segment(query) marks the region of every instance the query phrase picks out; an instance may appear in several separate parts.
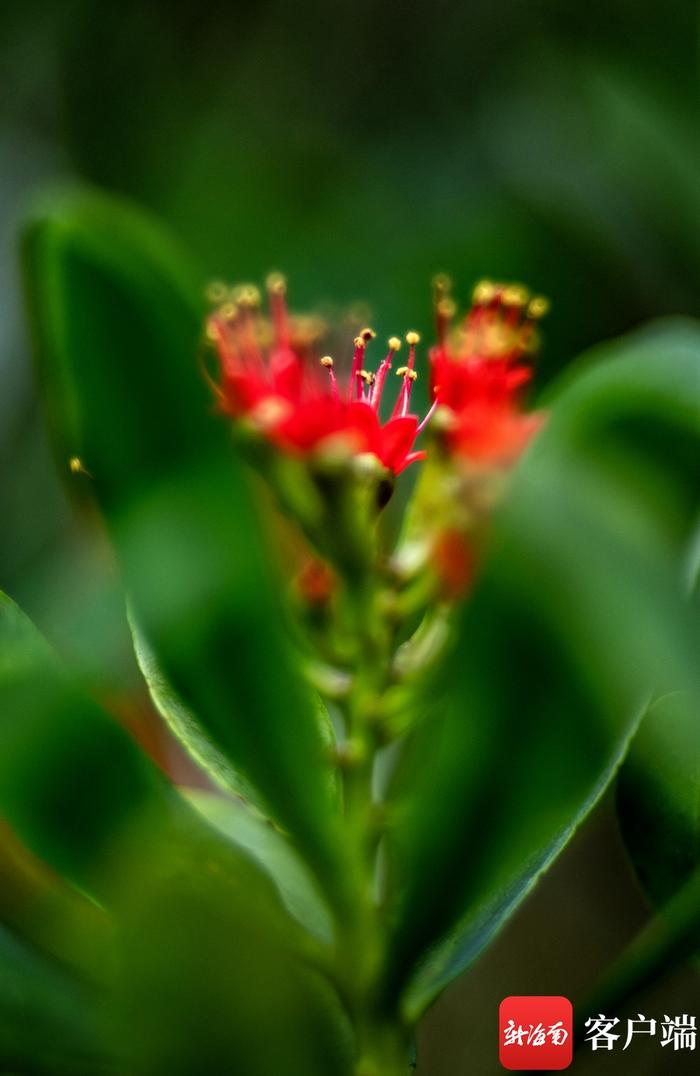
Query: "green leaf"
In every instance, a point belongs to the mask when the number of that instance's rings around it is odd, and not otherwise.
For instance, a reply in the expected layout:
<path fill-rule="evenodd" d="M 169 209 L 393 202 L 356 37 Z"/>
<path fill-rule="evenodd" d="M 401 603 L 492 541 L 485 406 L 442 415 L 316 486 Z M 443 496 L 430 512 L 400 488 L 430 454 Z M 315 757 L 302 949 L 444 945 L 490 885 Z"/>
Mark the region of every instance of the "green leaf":
<path fill-rule="evenodd" d="M 74 884 L 101 899 L 109 889 L 107 877 L 118 842 L 139 818 L 147 817 L 164 825 L 185 809 L 162 775 L 123 729 L 68 681 L 44 640 L 12 601 L 0 593 L 0 812 L 29 849 Z"/>
<path fill-rule="evenodd" d="M 656 906 L 663 907 L 700 867 L 700 722 L 694 700 L 681 692 L 663 696 L 650 708 L 641 725 L 618 779 L 617 790 L 618 813 L 623 837 L 645 891 Z M 698 946 L 700 950 L 700 908 L 698 914 Z"/>
<path fill-rule="evenodd" d="M 42 957 L 0 925 L 0 1069 L 5 1073 L 19 1072 L 36 1074 L 40 1076 L 92 1076 L 115 1071 L 105 1056 L 99 1006 L 95 996 L 71 977 L 59 966 Z"/>
<path fill-rule="evenodd" d="M 202 813 L 189 805 L 125 730 L 73 686 L 36 629 L 10 600 L 0 594 L 0 812 L 29 849 L 71 882 L 111 907 L 124 885 L 133 886 L 132 871 L 138 875 L 157 847 L 168 847 L 170 858 L 198 856 L 206 875 L 210 867 L 236 891 L 246 882 L 259 901 L 292 927 L 292 921 L 281 913 L 281 903 L 267 874 L 258 868 L 245 840 L 222 839 L 221 828 L 205 823 Z M 67 905 L 64 920 L 69 926 L 73 908 Z"/>
<path fill-rule="evenodd" d="M 223 753 L 217 749 L 202 728 L 198 720 L 177 695 L 159 667 L 155 656 L 139 628 L 133 615 L 129 614 L 129 619 L 136 658 L 155 706 L 161 716 L 181 742 L 185 744 L 190 755 L 219 787 L 245 800 L 250 807 L 260 809 L 259 795 L 254 787 L 237 772 Z"/>
<path fill-rule="evenodd" d="M 414 1020 L 438 992 L 478 954 L 562 847 L 605 787 L 625 751 L 646 694 L 656 685 L 684 686 L 698 699 L 689 614 L 682 601 L 679 556 L 697 483 L 698 387 L 700 336 L 695 328 L 679 334 L 651 334 L 625 341 L 599 365 L 592 359 L 556 401 L 548 428 L 523 462 L 502 515 L 494 525 L 490 553 L 475 592 L 462 614 L 458 640 L 434 690 L 446 699 L 442 723 L 433 729 L 436 760 L 428 772 L 413 765 L 409 780 L 396 783 L 404 791 L 393 841 L 394 883 L 400 895 L 387 989 L 391 996 L 403 988 L 403 1011 Z M 445 942 L 455 921 L 461 924 Z"/>
<path fill-rule="evenodd" d="M 328 910 L 315 887 L 313 879 L 304 864 L 284 837 L 272 824 L 249 810 L 245 804 L 227 797 L 193 789 L 187 792 L 187 799 L 220 834 L 251 856 L 266 872 L 276 887 L 288 911 L 313 935 L 325 942 L 331 942 L 333 931 Z"/>
<path fill-rule="evenodd" d="M 659 321 L 628 336 L 592 349 L 573 364 L 550 395 L 551 410 L 546 428 L 534 451 L 583 453 L 588 461 L 596 461 L 624 482 L 633 481 L 647 497 L 653 497 L 656 508 L 681 545 L 685 543 L 697 511 L 700 482 L 700 459 L 697 449 L 700 432 L 700 330 L 697 323 L 679 318 Z"/>
<path fill-rule="evenodd" d="M 610 762 L 569 822 L 547 843 L 540 847 L 524 862 L 519 871 L 493 890 L 484 901 L 468 912 L 449 933 L 446 938 L 437 944 L 420 964 L 403 998 L 404 1011 L 415 1020 L 446 987 L 473 963 L 534 888 L 542 876 L 575 835 L 580 825 L 597 803 L 616 773 L 637 725 L 634 719 L 630 724 L 629 735 L 618 742 L 617 749 L 612 751 Z"/>
<path fill-rule="evenodd" d="M 341 885 L 325 753 L 313 705 L 296 673 L 246 476 L 233 456 L 224 422 L 216 416 L 196 359 L 204 311 L 187 265 L 154 224 L 117 200 L 83 193 L 50 202 L 37 212 L 25 235 L 24 258 L 31 318 L 36 330 L 38 360 L 58 445 L 65 456 L 79 456 L 91 477 L 76 477 L 94 490 L 113 539 L 135 617 L 165 677 L 215 749 L 260 790 L 274 815 L 290 828 L 330 887 Z M 201 738 L 184 740 L 200 755 Z"/>
<path fill-rule="evenodd" d="M 118 930 L 85 931 L 71 904 L 53 923 L 32 925 L 28 909 L 20 924 L 50 951 L 65 952 L 70 963 L 105 992 L 110 1018 L 119 1019 L 112 992 L 121 990 L 118 972 L 129 953 L 123 949 L 133 908 L 149 903 L 150 958 L 160 967 L 168 965 L 184 929 L 191 931 L 184 945 L 193 958 L 208 937 L 207 963 L 216 963 L 215 932 L 223 915 L 240 906 L 284 955 L 282 971 L 292 990 L 289 966 L 311 955 L 317 960 L 323 949 L 285 912 L 278 893 L 297 911 L 314 891 L 303 866 L 284 853 L 282 836 L 260 842 L 260 831 L 244 828 L 233 837 L 230 818 L 211 826 L 181 798 L 125 731 L 70 683 L 42 638 L 11 601 L 0 599 L 0 812 L 29 848 L 54 869 L 108 907 Z M 191 1027 L 204 1006 L 224 1010 L 236 992 L 230 984 L 224 997 L 216 996 L 226 976 L 203 978 L 200 964 L 186 981 L 177 980 L 178 1012 L 171 1014 L 178 1027 Z M 8 1055 L 22 1040 L 27 1021 L 41 1001 L 18 979 L 16 998 L 9 994 L 8 1011 L 18 1011 L 17 1030 L 3 1039 L 3 1021 L 0 1025 L 0 1049 L 6 1040 Z M 106 1027 L 99 1030 L 112 1052 L 129 1058 L 138 1045 L 129 1025 L 112 1034 Z M 217 915 L 207 929 L 188 912 L 188 893 L 195 893 L 199 910 Z M 132 957 L 140 968 L 145 939 L 139 934 Z M 2 939 L 0 932 L 0 1008 L 3 1012 Z M 99 1065 L 81 1067 L 77 1058 L 74 1072 L 98 1072 Z M 57 947 L 53 934 L 63 928 L 70 932 Z M 324 931 L 322 914 L 314 919 L 317 933 Z M 233 949 L 225 974 L 234 974 Z M 130 999 L 140 985 L 129 979 Z M 172 920 L 167 918 L 168 899 L 174 908 Z M 242 952 L 253 941 L 236 941 Z M 85 1010 L 85 1028 L 89 1031 L 91 1014 Z M 171 1055 L 158 1037 L 159 1050 Z M 159 903 L 150 905 L 156 887 Z M 176 881 L 182 892 L 169 893 Z M 62 1053 L 57 1054 L 56 1072 L 62 1062 Z M 36 1048 L 42 1064 L 42 1042 Z M 261 843 L 253 856 L 251 843 Z M 324 910 L 316 896 L 316 910 Z"/>
<path fill-rule="evenodd" d="M 240 1072 L 250 1076 L 323 1076 L 349 1073 L 353 1046 L 352 1033 L 334 991 L 323 973 L 313 968 L 252 886 L 222 887 L 211 873 L 196 864 L 174 859 L 166 852 L 157 854 L 125 896 L 120 916 L 124 946 L 117 1006 L 118 1023 L 127 1039 L 123 1051 L 124 1069 L 135 1076 L 190 1076 L 195 1072 L 211 1073 Z"/>

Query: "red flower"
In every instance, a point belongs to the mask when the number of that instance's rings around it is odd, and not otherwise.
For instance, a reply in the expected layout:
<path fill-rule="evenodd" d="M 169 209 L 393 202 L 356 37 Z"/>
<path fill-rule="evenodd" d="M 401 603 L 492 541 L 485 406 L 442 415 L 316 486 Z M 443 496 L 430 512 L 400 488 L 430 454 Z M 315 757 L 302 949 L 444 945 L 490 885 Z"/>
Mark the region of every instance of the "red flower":
<path fill-rule="evenodd" d="M 432 391 L 437 405 L 448 409 L 445 427 L 447 444 L 453 453 L 478 461 L 508 464 L 514 462 L 543 421 L 541 413 L 527 414 L 521 410 L 521 391 L 532 375 L 530 359 L 536 339 L 535 324 L 548 308 L 546 300 L 540 297 L 530 299 L 526 290 L 518 286 L 481 282 L 475 289 L 472 307 L 457 330 L 451 326 L 455 311 L 445 278 L 438 278 L 436 285 L 436 318 L 438 342 L 430 354 Z"/>
<path fill-rule="evenodd" d="M 424 426 L 409 410 L 411 387 L 417 376 L 414 367 L 418 333 L 408 333 L 409 355 L 407 364 L 395 372 L 403 379 L 390 419 L 382 423 L 378 412 L 386 379 L 401 343 L 397 337 L 390 338 L 388 352 L 374 373 L 365 369 L 366 348 L 376 334 L 367 328 L 355 338 L 351 370 L 345 388 L 339 386 L 331 356 L 319 357 L 317 345 L 322 330 L 317 319 L 293 317 L 287 311 L 284 279 L 276 274 L 268 280 L 269 318 L 262 314 L 259 291 L 251 286 L 237 289 L 230 295 L 218 285 L 214 298 L 224 300 L 209 318 L 208 335 L 216 347 L 221 367 L 221 383 L 216 387 L 222 411 L 236 418 L 247 418 L 272 442 L 285 451 L 305 455 L 339 440 L 355 454 L 370 453 L 395 475 L 425 454 L 414 450 L 414 442 Z"/>

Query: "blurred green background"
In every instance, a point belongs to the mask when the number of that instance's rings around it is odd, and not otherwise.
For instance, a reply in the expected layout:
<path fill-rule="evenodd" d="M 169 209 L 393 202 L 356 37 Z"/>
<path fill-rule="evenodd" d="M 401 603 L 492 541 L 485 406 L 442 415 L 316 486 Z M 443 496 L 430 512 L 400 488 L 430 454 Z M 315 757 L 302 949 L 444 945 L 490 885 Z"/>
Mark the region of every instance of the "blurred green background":
<path fill-rule="evenodd" d="M 5 93 L 0 104 L 0 471 L 0 584 L 65 645 L 95 622 L 95 553 L 71 521 L 42 427 L 22 323 L 16 260 L 16 230 L 24 205 L 47 184 L 78 178 L 131 196 L 166 219 L 212 275 L 257 279 L 273 267 L 289 274 L 292 305 L 368 303 L 380 333 L 430 328 L 429 279 L 437 269 L 452 272 L 463 301 L 480 275 L 520 279 L 553 299 L 538 376 L 542 386 L 585 347 L 661 314 L 700 314 L 700 140 L 698 136 L 698 10 L 690 0 L 593 0 L 585 5 L 549 0 L 503 0 L 497 5 L 437 0 L 431 4 L 349 2 L 157 3 L 34 2 L 3 4 L 0 19 Z M 510 992 L 566 992 L 587 981 L 647 913 L 604 811 L 467 980 L 445 997 L 428 1021 L 423 1046 L 427 1074 L 495 1073 L 495 1003 Z M 685 972 L 657 993 L 652 1005 L 700 1012 L 699 980 Z M 668 1058 L 640 1047 L 629 1062 L 635 1072 L 668 1072 Z"/>

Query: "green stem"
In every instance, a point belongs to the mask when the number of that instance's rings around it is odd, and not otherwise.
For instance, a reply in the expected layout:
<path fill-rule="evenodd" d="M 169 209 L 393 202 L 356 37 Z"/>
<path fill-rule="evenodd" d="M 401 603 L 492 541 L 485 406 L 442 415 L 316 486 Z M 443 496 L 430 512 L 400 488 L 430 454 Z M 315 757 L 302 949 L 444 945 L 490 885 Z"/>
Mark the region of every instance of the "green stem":
<path fill-rule="evenodd" d="M 354 643 L 353 680 L 344 708 L 348 739 L 354 749 L 343 772 L 346 837 L 354 872 L 355 898 L 351 912 L 337 927 L 337 948 L 338 970 L 350 1001 L 358 1039 L 358 1060 L 354 1076 L 404 1076 L 408 1067 L 408 1044 L 403 1028 L 398 1020 L 392 1022 L 378 1007 L 379 990 L 385 955 L 386 933 L 375 889 L 377 830 L 372 791 L 373 776 L 378 745 L 377 720 L 390 675 L 393 638 L 379 601 L 381 581 L 370 575 L 348 587 L 348 599 Z"/>

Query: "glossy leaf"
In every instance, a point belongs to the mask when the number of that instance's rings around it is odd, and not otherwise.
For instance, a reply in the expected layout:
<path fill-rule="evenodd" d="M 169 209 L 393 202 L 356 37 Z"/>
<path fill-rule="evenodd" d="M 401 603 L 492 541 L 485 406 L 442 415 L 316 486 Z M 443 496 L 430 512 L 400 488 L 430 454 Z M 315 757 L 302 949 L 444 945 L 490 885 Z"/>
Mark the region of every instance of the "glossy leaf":
<path fill-rule="evenodd" d="M 388 990 L 399 990 L 420 954 L 432 948 L 403 995 L 404 1011 L 413 1018 L 477 955 L 569 838 L 616 769 L 635 725 L 645 694 L 659 684 L 687 685 L 695 693 L 692 634 L 681 596 L 679 550 L 696 487 L 699 398 L 692 392 L 700 362 L 699 333 L 690 329 L 677 335 L 652 333 L 609 350 L 601 366 L 590 359 L 555 402 L 549 426 L 520 469 L 505 511 L 495 526 L 490 555 L 473 598 L 465 609 L 454 654 L 442 674 L 447 713 L 432 745 L 439 758 L 428 774 L 412 768 L 396 838 L 397 884 L 401 895 Z M 457 918 L 461 924 L 443 944 L 433 948 Z M 670 525 L 660 523 L 669 504 L 674 505 Z M 671 466 L 668 484 L 660 485 L 664 463 Z"/>
<path fill-rule="evenodd" d="M 129 619 L 136 658 L 154 704 L 160 715 L 180 741 L 187 745 L 188 753 L 209 776 L 215 784 L 243 799 L 254 809 L 259 805 L 259 795 L 253 786 L 237 772 L 226 757 L 212 742 L 194 714 L 188 709 L 173 689 L 158 664 L 156 657 L 135 621 L 135 617 L 130 614 Z"/>
<path fill-rule="evenodd" d="M 39 955 L 5 928 L 0 925 L 0 1070 L 7 1073 L 21 1072 L 45 1076 L 97 1076 L 115 1071 L 104 1052 L 100 1010 L 98 999 L 57 965 Z"/>
<path fill-rule="evenodd" d="M 235 890 L 247 883 L 260 901 L 278 914 L 282 906 L 266 873 L 256 868 L 244 841 L 227 841 L 188 804 L 121 726 L 71 684 L 42 637 L 13 602 L 0 596 L 0 812 L 32 852 L 73 883 L 111 906 L 124 883 L 130 885 L 129 868 L 138 873 L 157 847 L 168 846 L 171 858 L 198 856 Z"/>
<path fill-rule="evenodd" d="M 224 422 L 213 415 L 212 401 L 196 360 L 204 310 L 183 259 L 151 223 L 117 201 L 83 194 L 52 202 L 36 214 L 25 240 L 25 269 L 41 374 L 47 392 L 55 397 L 50 410 L 63 456 L 80 457 L 89 476 L 76 477 L 94 490 L 114 540 L 135 617 L 166 678 L 214 747 L 261 790 L 273 813 L 293 831 L 331 887 L 339 884 L 323 745 L 312 705 L 294 671 L 245 475 L 232 455 Z"/>
<path fill-rule="evenodd" d="M 332 923 L 327 909 L 315 887 L 313 878 L 286 839 L 271 823 L 252 811 L 240 800 L 199 790 L 190 790 L 187 795 L 188 800 L 216 830 L 236 847 L 245 851 L 264 869 L 276 887 L 288 911 L 313 935 L 326 942 L 332 941 Z"/>
<path fill-rule="evenodd" d="M 66 678 L 52 652 L 31 623 L 8 598 L 0 594 L 0 812 L 31 851 L 74 884 L 101 898 L 108 890 L 106 873 L 117 845 L 137 819 L 147 816 L 155 823 L 167 823 L 184 808 L 163 777 L 128 734 L 90 699 L 81 695 Z"/>
<path fill-rule="evenodd" d="M 682 693 L 673 693 L 660 698 L 646 715 L 619 776 L 617 788 L 618 812 L 623 836 L 645 890 L 656 906 L 663 907 L 700 868 L 700 713 L 693 699 Z M 698 946 L 700 950 L 700 908 L 698 914 Z"/>
<path fill-rule="evenodd" d="M 250 1076 L 323 1076 L 349 1073 L 353 1047 L 352 1034 L 333 990 L 322 972 L 313 968 L 279 925 L 278 918 L 252 885 L 223 888 L 205 865 L 157 853 L 135 884 L 126 892 L 120 915 L 124 945 L 117 1012 L 128 1042 L 123 1053 L 126 1071 L 137 1076 L 189 1076 L 194 1072 L 240 1072 Z"/>

